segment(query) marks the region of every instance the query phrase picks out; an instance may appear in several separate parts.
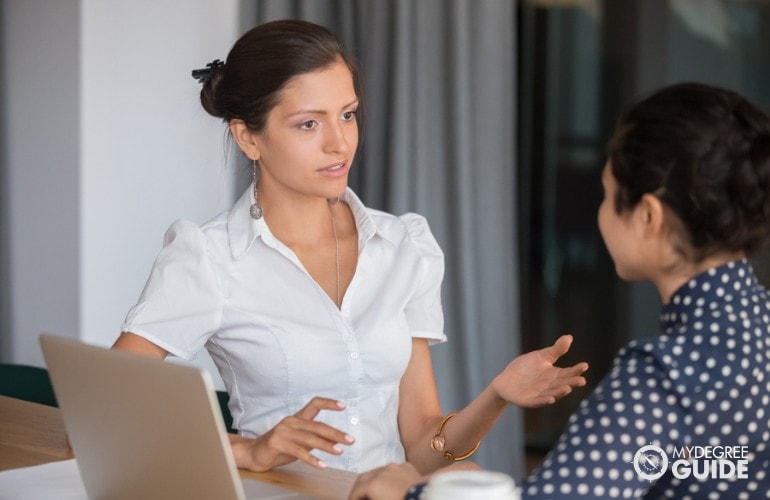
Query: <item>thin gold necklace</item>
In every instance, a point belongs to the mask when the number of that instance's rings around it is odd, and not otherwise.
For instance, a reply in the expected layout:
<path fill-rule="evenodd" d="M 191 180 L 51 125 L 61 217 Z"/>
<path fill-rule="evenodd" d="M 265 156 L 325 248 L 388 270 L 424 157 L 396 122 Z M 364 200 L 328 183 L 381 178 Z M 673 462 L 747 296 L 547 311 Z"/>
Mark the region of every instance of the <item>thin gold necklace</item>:
<path fill-rule="evenodd" d="M 328 200 L 329 209 L 331 217 L 332 230 L 335 242 L 335 260 L 336 282 L 336 297 L 335 304 L 339 310 L 341 308 L 340 297 L 340 270 L 339 247 L 338 237 L 336 227 L 336 223 L 332 207 L 340 198 L 334 198 Z"/>

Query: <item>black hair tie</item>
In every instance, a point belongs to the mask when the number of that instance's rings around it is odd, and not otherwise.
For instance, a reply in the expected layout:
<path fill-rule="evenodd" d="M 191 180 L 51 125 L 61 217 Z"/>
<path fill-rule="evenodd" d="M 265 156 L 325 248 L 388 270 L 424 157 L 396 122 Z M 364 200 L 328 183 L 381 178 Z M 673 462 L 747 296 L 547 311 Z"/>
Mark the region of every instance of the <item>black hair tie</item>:
<path fill-rule="evenodd" d="M 192 77 L 196 79 L 201 84 L 208 82 L 211 78 L 213 71 L 225 64 L 224 62 L 216 58 L 215 60 L 207 64 L 205 68 L 192 70 Z"/>

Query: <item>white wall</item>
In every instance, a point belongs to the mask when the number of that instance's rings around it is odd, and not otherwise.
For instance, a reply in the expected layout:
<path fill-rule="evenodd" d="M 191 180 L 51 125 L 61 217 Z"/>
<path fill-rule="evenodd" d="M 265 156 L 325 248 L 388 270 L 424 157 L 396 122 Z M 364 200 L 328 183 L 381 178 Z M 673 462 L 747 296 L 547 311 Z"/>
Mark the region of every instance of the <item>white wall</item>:
<path fill-rule="evenodd" d="M 139 296 L 166 229 L 177 217 L 203 222 L 232 204 L 234 168 L 225 165 L 224 125 L 204 112 L 198 101 L 199 86 L 189 72 L 216 58 L 224 58 L 238 34 L 238 0 L 79 0 L 4 0 L 5 75 L 13 75 L 6 94 L 9 103 L 24 103 L 7 107 L 7 140 L 12 241 L 10 264 L 13 280 L 11 304 L 14 361 L 43 365 L 36 338 L 41 330 L 78 337 L 90 343 L 109 345 L 118 336 L 121 320 Z"/>
<path fill-rule="evenodd" d="M 3 235 L 4 263 L 8 268 L 8 288 L 3 306 L 3 335 L 13 334 L 11 340 L 3 339 L 4 359 L 33 364 L 42 364 L 36 335 L 43 330 L 70 336 L 77 336 L 80 321 L 78 290 L 80 282 L 79 253 L 80 225 L 78 207 L 79 185 L 79 119 L 78 100 L 79 42 L 78 0 L 51 1 L 35 0 L 6 0 L 2 3 L 3 131 L 4 205 L 3 217 L 8 230 Z"/>

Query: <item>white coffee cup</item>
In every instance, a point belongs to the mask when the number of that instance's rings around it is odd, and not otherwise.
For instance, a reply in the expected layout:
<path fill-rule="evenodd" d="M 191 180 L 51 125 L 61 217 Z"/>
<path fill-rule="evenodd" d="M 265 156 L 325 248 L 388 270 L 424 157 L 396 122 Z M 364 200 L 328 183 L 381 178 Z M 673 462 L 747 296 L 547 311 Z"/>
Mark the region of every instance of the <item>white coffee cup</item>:
<path fill-rule="evenodd" d="M 430 479 L 421 496 L 425 500 L 520 500 L 513 478 L 505 473 L 500 472 L 477 470 L 459 470 L 436 474 Z"/>

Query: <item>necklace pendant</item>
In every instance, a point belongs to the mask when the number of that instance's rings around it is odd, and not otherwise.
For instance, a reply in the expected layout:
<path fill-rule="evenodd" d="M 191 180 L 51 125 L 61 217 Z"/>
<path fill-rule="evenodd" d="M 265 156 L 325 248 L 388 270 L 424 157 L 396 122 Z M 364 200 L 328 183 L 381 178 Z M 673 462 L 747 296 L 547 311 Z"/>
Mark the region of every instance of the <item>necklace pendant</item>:
<path fill-rule="evenodd" d="M 257 220 L 261 218 L 262 218 L 263 213 L 262 209 L 260 205 L 256 203 L 255 203 L 250 206 L 250 215 L 253 219 Z"/>

